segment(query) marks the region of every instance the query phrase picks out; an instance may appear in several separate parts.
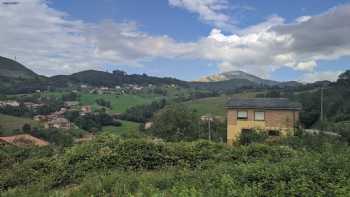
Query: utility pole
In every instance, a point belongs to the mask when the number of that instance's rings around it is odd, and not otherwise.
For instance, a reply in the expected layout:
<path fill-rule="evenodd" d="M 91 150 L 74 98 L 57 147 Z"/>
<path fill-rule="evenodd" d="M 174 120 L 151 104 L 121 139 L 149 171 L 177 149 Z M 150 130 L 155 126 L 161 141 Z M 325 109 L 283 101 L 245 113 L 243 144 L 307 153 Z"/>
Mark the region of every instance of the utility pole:
<path fill-rule="evenodd" d="M 203 120 L 206 121 L 208 121 L 208 140 L 211 141 L 211 121 L 213 121 L 213 119 L 211 115 L 209 114 L 205 116 L 203 116 Z"/>
<path fill-rule="evenodd" d="M 211 116 L 209 116 L 208 119 L 208 136 L 209 134 L 208 138 L 210 142 L 211 140 Z"/>
<path fill-rule="evenodd" d="M 324 88 L 322 85 L 321 90 L 321 97 L 320 101 L 321 99 L 320 108 L 320 119 L 321 123 L 323 122 L 324 118 Z"/>

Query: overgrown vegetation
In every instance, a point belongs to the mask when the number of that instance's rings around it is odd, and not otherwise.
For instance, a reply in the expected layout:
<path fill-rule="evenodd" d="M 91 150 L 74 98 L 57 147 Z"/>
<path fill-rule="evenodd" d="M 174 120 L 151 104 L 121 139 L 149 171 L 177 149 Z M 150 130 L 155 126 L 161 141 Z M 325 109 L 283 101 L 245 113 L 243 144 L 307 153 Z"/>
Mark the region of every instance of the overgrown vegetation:
<path fill-rule="evenodd" d="M 240 145 L 246 145 L 254 143 L 261 143 L 265 141 L 269 136 L 268 135 L 265 131 L 251 130 L 247 131 L 245 131 L 241 133 L 238 140 Z"/>
<path fill-rule="evenodd" d="M 97 99 L 96 102 L 98 105 L 109 108 L 112 108 L 111 102 L 103 99 L 101 98 L 102 99 Z"/>
<path fill-rule="evenodd" d="M 49 194 L 75 196 L 93 195 L 98 196 L 125 196 L 129 195 L 142 196 L 242 196 L 343 196 L 349 193 L 350 168 L 348 164 L 350 160 L 350 150 L 347 144 L 339 140 L 315 136 L 291 137 L 270 145 L 254 143 L 246 146 L 232 147 L 206 141 L 169 143 L 155 142 L 145 139 L 129 139 L 123 140 L 112 135 L 104 135 L 91 142 L 69 148 L 62 152 L 54 151 L 46 148 L 42 149 L 32 149 L 24 151 L 10 147 L 3 147 L 0 153 L 2 170 L 0 174 L 0 188 L 4 196 L 25 196 L 30 195 L 45 196 Z M 16 161 L 13 166 L 8 163 Z"/>
<path fill-rule="evenodd" d="M 121 115 L 121 118 L 125 120 L 137 122 L 145 122 L 149 120 L 153 117 L 154 113 L 162 109 L 166 104 L 166 100 L 164 99 L 159 100 L 161 101 L 154 101 L 150 104 L 141 105 L 132 107 L 127 110 L 126 112 Z"/>
<path fill-rule="evenodd" d="M 348 196 L 350 192 L 350 121 L 349 87 L 350 71 L 344 72 L 336 83 L 323 82 L 300 86 L 266 87 L 243 81 L 234 80 L 214 83 L 189 83 L 169 78 L 158 78 L 145 75 L 128 75 L 122 71 L 115 71 L 111 73 L 96 71 L 86 71 L 68 76 L 58 76 L 50 78 L 34 78 L 29 82 L 18 78 L 12 90 L 7 77 L 0 77 L 0 83 L 4 84 L 0 92 L 14 93 L 48 89 L 51 85 L 55 90 L 73 85 L 69 91 L 37 93 L 28 95 L 2 95 L 0 100 L 17 100 L 22 104 L 18 107 L 1 107 L 0 112 L 19 117 L 0 115 L 6 123 L 0 122 L 0 135 L 8 135 L 26 133 L 51 142 L 48 147 L 32 147 L 20 148 L 4 143 L 0 143 L 0 188 L 1 196 L 179 196 L 336 196 Z M 226 139 L 226 124 L 223 104 L 232 93 L 241 97 L 287 97 L 301 102 L 303 106 L 301 121 L 304 126 L 321 128 L 341 135 L 310 135 L 300 130 L 296 135 L 268 140 L 266 133 L 254 131 L 242 134 L 236 146 L 228 146 L 224 143 Z M 79 101 L 81 105 L 92 105 L 93 113 L 81 115 L 78 110 L 68 111 L 63 115 L 81 129 L 62 130 L 58 129 L 43 129 L 28 118 L 38 114 L 48 114 L 58 110 L 64 105 L 64 101 Z M 103 86 L 113 87 L 125 84 L 144 86 L 144 90 L 124 93 L 108 92 L 99 92 L 93 89 Z M 96 133 L 97 138 L 80 144 L 74 143 L 74 139 L 82 137 L 87 131 Z M 321 87 L 324 87 L 325 121 L 320 121 L 320 105 Z M 71 91 L 83 84 L 91 86 L 94 93 L 83 91 L 77 93 Z M 45 105 L 34 110 L 25 107 L 23 102 L 39 102 Z M 153 121 L 151 128 L 144 130 L 142 123 Z M 120 116 L 124 119 L 136 122 L 117 121 Z M 200 118 L 201 115 L 208 115 L 207 119 Z M 247 88 L 252 92 L 246 93 Z M 204 140 L 210 138 L 211 142 Z"/>
<path fill-rule="evenodd" d="M 303 107 L 301 113 L 301 118 L 300 116 L 301 124 L 306 128 L 315 128 L 324 129 L 325 123 L 331 123 L 329 124 L 339 123 L 350 120 L 350 101 L 349 103 L 350 93 L 349 85 L 350 83 L 350 71 L 346 71 L 340 75 L 338 80 L 334 82 L 323 81 L 305 85 L 304 86 L 284 88 L 276 88 L 269 90 L 265 93 L 257 95 L 257 97 L 286 97 L 301 103 Z M 321 97 L 323 91 L 323 106 L 324 118 L 323 122 L 320 121 L 321 103 Z"/>
<path fill-rule="evenodd" d="M 97 113 L 87 114 L 83 116 L 78 116 L 74 117 L 71 113 L 67 113 L 67 118 L 71 118 L 69 119 L 74 122 L 75 125 L 84 130 L 94 132 L 101 131 L 102 127 L 105 126 L 113 126 L 117 127 L 123 125 L 120 121 L 116 119 L 112 116 L 104 112 L 99 112 L 101 113 Z"/>

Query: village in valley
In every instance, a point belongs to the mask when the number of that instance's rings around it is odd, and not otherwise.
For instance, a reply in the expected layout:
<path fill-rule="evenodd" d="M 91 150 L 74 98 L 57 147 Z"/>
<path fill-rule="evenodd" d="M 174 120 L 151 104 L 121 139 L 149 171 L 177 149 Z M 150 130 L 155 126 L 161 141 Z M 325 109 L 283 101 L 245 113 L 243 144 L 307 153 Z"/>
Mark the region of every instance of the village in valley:
<path fill-rule="evenodd" d="M 243 0 L 88 0 L 0 0 L 0 197 L 270 197 L 350 197 L 350 3 L 346 0 L 247 1 Z"/>
<path fill-rule="evenodd" d="M 153 91 L 154 87 L 151 83 L 146 86 L 141 86 L 134 84 L 127 84 L 122 86 L 108 87 L 103 86 L 99 87 L 93 87 L 83 84 L 76 89 L 70 90 L 65 93 L 68 95 L 73 95 L 74 100 L 65 99 L 57 109 L 58 110 L 47 113 L 44 109 L 45 114 L 40 114 L 41 110 L 48 107 L 49 103 L 44 101 L 43 97 L 50 97 L 39 90 L 35 90 L 35 98 L 33 102 L 18 100 L 0 100 L 0 108 L 5 109 L 15 109 L 24 108 L 32 112 L 32 114 L 29 118 L 36 122 L 44 129 L 56 129 L 69 132 L 70 129 L 80 129 L 74 123 L 65 116 L 65 114 L 70 114 L 75 113 L 77 116 L 82 117 L 90 115 L 96 115 L 101 111 L 106 112 L 107 109 L 112 110 L 110 101 L 106 101 L 102 99 L 93 101 L 95 106 L 99 104 L 99 110 L 94 110 L 92 105 L 83 105 L 77 98 L 80 92 L 86 95 L 91 95 L 97 98 L 107 96 L 107 97 L 114 96 L 118 97 L 133 94 L 142 94 L 142 90 Z M 16 140 L 12 139 L 28 138 L 26 140 L 29 146 L 31 143 L 38 144 L 44 144 L 41 142 L 45 141 L 44 145 L 48 145 L 50 143 L 26 133 L 26 135 L 20 134 L 11 136 L 0 137 L 0 141 L 12 143 L 12 144 L 16 145 Z M 90 133 L 88 132 L 75 139 L 76 142 L 80 142 L 93 139 L 95 133 Z M 114 121 L 118 121 L 121 114 L 120 112 L 111 111 L 109 112 Z M 149 129 L 153 122 L 144 122 L 144 129 Z M 176 84 L 170 84 L 164 88 L 176 88 Z M 21 140 L 17 140 L 20 146 L 26 145 Z"/>
<path fill-rule="evenodd" d="M 89 75 L 78 73 L 80 82 L 68 75 L 61 82 L 54 77 L 10 84 L 11 88 L 3 86 L 0 97 L 0 157 L 4 158 L 0 163 L 6 170 L 1 172 L 0 191 L 8 192 L 26 185 L 35 189 L 39 193 L 58 189 L 60 194 L 90 193 L 79 189 L 91 189 L 90 182 L 98 177 L 104 180 L 114 176 L 123 183 L 130 178 L 130 174 L 137 173 L 132 179 L 139 181 L 141 176 L 150 179 L 168 180 L 169 176 L 176 177 L 179 169 L 185 170 L 184 174 L 201 173 L 196 182 L 204 182 L 206 188 L 211 188 L 210 192 L 223 192 L 210 186 L 211 182 L 205 173 L 209 172 L 221 176 L 223 169 L 231 169 L 234 174 L 238 163 L 243 166 L 257 165 L 267 169 L 275 165 L 295 165 L 291 161 L 305 165 L 304 169 L 317 168 L 319 173 L 323 165 L 317 158 L 310 162 L 309 158 L 329 157 L 328 152 L 323 153 L 317 152 L 325 147 L 336 147 L 329 150 L 333 155 L 342 154 L 342 159 L 331 160 L 331 166 L 337 166 L 337 162 L 347 162 L 348 154 L 346 148 L 350 142 L 348 113 L 341 113 L 350 109 L 348 103 L 350 71 L 343 72 L 335 82 L 318 82 L 306 84 L 291 82 L 272 82 L 254 77 L 255 81 L 245 82 L 253 76 L 236 71 L 233 75 L 235 79 L 218 82 L 187 82 L 166 78 L 159 78 L 142 75 L 115 74 L 116 72 L 89 71 Z M 118 187 L 112 194 L 129 193 L 129 189 L 125 190 Z M 148 181 L 146 186 L 158 191 L 158 185 Z M 111 176 L 98 173 L 107 169 L 114 171 Z M 253 183 L 235 179 L 240 186 Z M 169 186 L 160 192 L 174 194 L 174 190 L 169 191 Z M 93 75 L 105 75 L 87 83 Z M 291 176 L 301 176 L 301 172 L 290 171 Z M 186 178 L 177 184 L 189 183 L 192 179 Z M 259 168 L 252 171 L 253 175 L 263 173 Z M 34 172 L 26 177 L 15 173 Z M 14 193 L 32 194 L 25 189 Z M 103 192 L 99 185 L 93 193 Z M 337 152 L 340 145 L 345 152 Z M 327 177 L 332 177 L 335 172 L 331 171 Z M 75 186 L 76 190 L 72 191 L 68 188 Z M 272 176 L 279 176 L 280 171 Z M 93 173 L 86 175 L 90 169 Z M 143 188 L 139 188 L 143 192 L 147 191 Z M 40 180 L 50 180 L 45 183 Z M 235 187 L 233 183 L 228 187 Z M 105 182 L 102 187 L 107 187 Z"/>

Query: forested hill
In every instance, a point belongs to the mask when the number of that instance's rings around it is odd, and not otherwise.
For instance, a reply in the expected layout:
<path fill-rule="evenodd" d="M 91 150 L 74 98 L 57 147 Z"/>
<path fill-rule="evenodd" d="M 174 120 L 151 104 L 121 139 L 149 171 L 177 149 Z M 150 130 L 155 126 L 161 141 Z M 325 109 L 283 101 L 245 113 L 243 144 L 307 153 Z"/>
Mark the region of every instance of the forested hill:
<path fill-rule="evenodd" d="M 38 77 L 38 75 L 23 65 L 13 60 L 3 57 L 0 56 L 0 77 L 13 78 L 32 79 Z"/>
<path fill-rule="evenodd" d="M 340 75 L 336 82 L 322 81 L 317 82 L 297 87 L 288 87 L 277 89 L 271 89 L 266 93 L 259 96 L 264 97 L 287 97 L 293 100 L 298 101 L 303 105 L 301 116 L 302 125 L 307 128 L 314 127 L 318 128 L 324 124 L 337 124 L 350 123 L 350 69 Z M 324 120 L 322 124 L 320 120 L 321 102 L 321 93 L 323 91 Z"/>
<path fill-rule="evenodd" d="M 174 84 L 180 86 L 187 86 L 188 84 L 187 82 L 172 78 L 164 78 L 149 76 L 145 74 L 140 75 L 136 74 L 129 75 L 123 71 L 117 70 L 112 73 L 100 71 L 92 70 L 88 70 L 69 75 L 63 75 L 55 76 L 50 78 L 50 82 L 54 84 L 59 83 L 67 83 L 67 82 L 75 84 L 85 84 L 93 86 L 104 86 L 113 87 L 117 85 L 129 84 L 146 85 L 150 84 L 157 85 L 165 85 L 163 84 L 169 85 Z"/>
<path fill-rule="evenodd" d="M 165 78 L 150 76 L 143 74 L 132 74 L 130 75 L 123 71 L 118 70 L 111 72 L 113 73 L 108 72 L 93 70 L 82 71 L 71 75 L 61 75 L 49 77 L 40 76 L 23 65 L 11 59 L 0 57 L 0 92 L 7 94 L 29 93 L 38 90 L 43 90 L 68 87 L 73 86 L 85 85 L 94 86 L 102 86 L 113 87 L 119 85 L 131 84 L 142 85 L 144 86 L 149 84 L 156 85 L 175 85 L 183 87 L 189 86 L 188 82 L 179 80 L 174 78 L 165 77 Z"/>

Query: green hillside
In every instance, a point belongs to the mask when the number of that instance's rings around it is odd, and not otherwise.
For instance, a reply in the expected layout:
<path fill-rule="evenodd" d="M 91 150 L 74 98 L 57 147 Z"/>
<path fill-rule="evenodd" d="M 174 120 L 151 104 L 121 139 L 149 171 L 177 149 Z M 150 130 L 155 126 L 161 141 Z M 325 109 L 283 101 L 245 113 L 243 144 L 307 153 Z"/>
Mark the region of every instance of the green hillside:
<path fill-rule="evenodd" d="M 13 78 L 32 79 L 38 77 L 38 75 L 32 71 L 21 64 L 13 60 L 3 57 L 0 56 L 0 77 Z"/>
<path fill-rule="evenodd" d="M 227 101 L 231 98 L 254 98 L 257 93 L 258 92 L 249 92 L 247 93 L 243 93 L 235 94 L 231 96 L 225 96 L 213 97 L 195 100 L 185 102 L 186 106 L 188 106 L 197 111 L 199 115 L 212 114 L 212 115 L 221 116 L 225 116 L 225 111 L 224 106 Z"/>
<path fill-rule="evenodd" d="M 33 126 L 39 126 L 39 124 L 38 122 L 28 118 L 22 118 L 11 116 L 0 114 L 0 132 L 5 135 L 10 134 L 12 134 L 14 130 L 21 130 L 24 124 L 29 124 Z"/>
<path fill-rule="evenodd" d="M 102 131 L 105 132 L 112 133 L 118 135 L 130 135 L 134 134 L 137 135 L 139 131 L 139 123 L 137 123 L 129 121 L 120 121 L 122 122 L 122 126 L 118 127 L 110 126 L 103 127 Z"/>
<path fill-rule="evenodd" d="M 221 96 L 219 97 L 215 97 L 200 99 L 186 102 L 185 104 L 191 108 L 197 111 L 199 115 L 211 114 L 214 115 L 220 116 L 224 116 L 225 112 L 224 108 L 223 107 L 225 103 L 229 98 L 230 97 L 225 96 Z"/>
<path fill-rule="evenodd" d="M 153 101 L 158 99 L 159 98 L 148 96 L 150 97 L 135 95 L 123 95 L 119 96 L 115 95 L 103 95 L 93 94 L 83 93 L 85 94 L 81 94 L 80 100 L 82 105 L 91 105 L 93 109 L 97 109 L 102 107 L 101 106 L 97 105 L 96 100 L 99 99 L 103 99 L 107 101 L 111 102 L 111 107 L 110 112 L 121 113 L 125 112 L 127 109 L 133 106 L 142 105 L 147 103 L 151 103 Z"/>
<path fill-rule="evenodd" d="M 125 72 L 121 71 L 113 71 L 113 73 L 101 71 L 93 70 L 82 71 L 71 75 L 60 75 L 54 76 L 50 78 L 50 82 L 54 85 L 63 84 L 86 84 L 92 86 L 102 86 L 113 87 L 117 85 L 130 84 L 146 85 L 150 84 L 157 85 L 168 85 L 175 84 L 184 87 L 188 86 L 188 82 L 187 82 L 172 78 L 165 78 L 149 76 L 145 74 L 140 75 L 138 74 L 132 74 L 130 75 Z"/>

